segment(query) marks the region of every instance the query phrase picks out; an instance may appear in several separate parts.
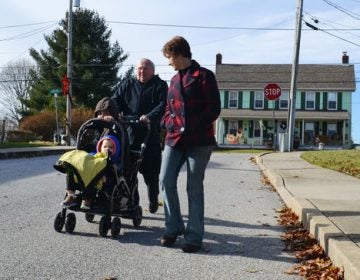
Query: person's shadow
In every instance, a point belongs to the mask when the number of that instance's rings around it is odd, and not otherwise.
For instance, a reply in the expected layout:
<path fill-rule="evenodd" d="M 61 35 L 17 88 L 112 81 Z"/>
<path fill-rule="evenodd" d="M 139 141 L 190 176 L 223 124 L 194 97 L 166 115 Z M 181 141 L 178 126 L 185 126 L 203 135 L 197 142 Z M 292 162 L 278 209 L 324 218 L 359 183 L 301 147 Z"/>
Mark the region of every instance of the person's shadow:
<path fill-rule="evenodd" d="M 286 247 L 280 240 L 280 234 L 285 230 L 280 226 L 271 226 L 267 224 L 261 224 L 257 225 L 241 223 L 211 218 L 205 218 L 205 232 L 204 241 L 202 248 L 197 254 L 214 255 L 222 255 L 239 256 L 269 260 L 287 262 L 294 262 L 291 258 L 278 254 Z M 141 226 L 135 229 L 130 222 L 123 221 L 121 232 L 117 239 L 121 244 L 134 243 L 146 246 L 160 246 L 160 239 L 164 231 L 164 227 L 152 226 Z M 174 249 L 179 250 L 184 243 L 183 237 L 179 236 L 177 241 L 173 246 L 168 248 L 169 250 Z M 241 231 L 245 233 L 235 233 L 240 229 L 254 229 L 258 231 L 258 234 L 249 234 L 247 230 Z M 220 227 L 230 233 L 219 233 L 211 230 L 207 230 L 215 227 Z M 154 215 L 150 217 L 143 217 L 143 219 L 159 220 L 163 220 L 162 216 L 158 217 Z M 183 215 L 184 222 L 187 223 L 187 216 Z"/>

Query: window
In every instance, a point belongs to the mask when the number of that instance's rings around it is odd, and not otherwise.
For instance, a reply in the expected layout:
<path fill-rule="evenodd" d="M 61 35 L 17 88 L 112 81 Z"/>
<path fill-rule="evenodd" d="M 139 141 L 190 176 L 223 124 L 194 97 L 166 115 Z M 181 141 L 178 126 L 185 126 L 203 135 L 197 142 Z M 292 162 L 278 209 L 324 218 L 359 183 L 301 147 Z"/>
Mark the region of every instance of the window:
<path fill-rule="evenodd" d="M 263 91 L 256 91 L 254 95 L 254 108 L 257 109 L 263 109 L 264 105 L 264 96 Z"/>
<path fill-rule="evenodd" d="M 327 106 L 328 110 L 337 110 L 337 93 L 335 92 L 329 92 L 328 95 L 328 102 Z"/>
<path fill-rule="evenodd" d="M 230 91 L 229 94 L 229 106 L 227 107 L 232 108 L 238 108 L 238 92 L 234 91 Z"/>
<path fill-rule="evenodd" d="M 238 121 L 229 121 L 229 127 L 228 134 L 236 135 L 238 130 Z"/>
<path fill-rule="evenodd" d="M 289 99 L 289 92 L 287 91 L 283 91 L 281 94 L 279 101 L 279 108 L 282 109 L 288 109 Z"/>
<path fill-rule="evenodd" d="M 306 92 L 305 101 L 305 109 L 308 110 L 315 110 L 315 92 Z"/>
<path fill-rule="evenodd" d="M 332 145 L 339 145 L 337 144 L 341 143 L 340 138 L 341 137 L 338 133 L 337 135 L 337 124 L 335 123 L 328 123 L 327 128 L 327 135 L 329 139 L 329 144 Z"/>
<path fill-rule="evenodd" d="M 304 144 L 307 145 L 312 145 L 314 140 L 314 123 L 310 122 L 309 123 L 305 123 L 304 140 Z"/>
<path fill-rule="evenodd" d="M 254 121 L 254 131 L 253 136 L 254 138 L 258 138 L 261 137 L 261 128 L 260 121 Z"/>

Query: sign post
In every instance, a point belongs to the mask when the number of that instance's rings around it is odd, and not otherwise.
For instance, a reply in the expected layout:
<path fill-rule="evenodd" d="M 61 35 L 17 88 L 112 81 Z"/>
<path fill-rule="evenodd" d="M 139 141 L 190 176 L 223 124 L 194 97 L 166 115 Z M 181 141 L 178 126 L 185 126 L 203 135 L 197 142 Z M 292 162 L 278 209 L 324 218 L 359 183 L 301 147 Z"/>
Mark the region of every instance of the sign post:
<path fill-rule="evenodd" d="M 56 141 L 58 145 L 61 142 L 59 130 L 58 114 L 57 101 L 58 94 L 62 92 L 62 89 L 58 88 L 54 88 L 56 89 L 51 89 L 50 92 L 52 94 L 54 94 L 54 100 L 56 119 L 56 129 L 57 127 L 56 136 Z"/>
<path fill-rule="evenodd" d="M 264 94 L 265 98 L 271 101 L 274 101 L 273 104 L 273 124 L 274 128 L 273 139 L 273 148 L 275 151 L 277 140 L 277 130 L 275 122 L 275 112 L 274 114 L 275 106 L 275 101 L 278 100 L 280 98 L 281 94 L 281 90 L 280 86 L 275 83 L 268 83 L 264 88 Z"/>

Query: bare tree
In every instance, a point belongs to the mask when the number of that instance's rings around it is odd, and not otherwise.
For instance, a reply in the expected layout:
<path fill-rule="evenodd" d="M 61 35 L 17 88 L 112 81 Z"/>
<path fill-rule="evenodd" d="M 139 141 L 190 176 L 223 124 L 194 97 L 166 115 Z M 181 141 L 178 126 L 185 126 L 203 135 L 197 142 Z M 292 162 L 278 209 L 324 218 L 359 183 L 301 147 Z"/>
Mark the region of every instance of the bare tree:
<path fill-rule="evenodd" d="M 8 63 L 6 67 L 4 67 L 0 74 L 0 97 L 1 95 L 0 103 L 6 108 L 9 113 L 9 117 L 13 120 L 17 122 L 21 119 L 23 113 L 27 111 L 26 102 L 29 98 L 29 91 L 33 83 L 30 73 L 30 69 L 35 69 L 35 66 L 31 64 L 28 60 L 24 59 L 12 63 Z"/>

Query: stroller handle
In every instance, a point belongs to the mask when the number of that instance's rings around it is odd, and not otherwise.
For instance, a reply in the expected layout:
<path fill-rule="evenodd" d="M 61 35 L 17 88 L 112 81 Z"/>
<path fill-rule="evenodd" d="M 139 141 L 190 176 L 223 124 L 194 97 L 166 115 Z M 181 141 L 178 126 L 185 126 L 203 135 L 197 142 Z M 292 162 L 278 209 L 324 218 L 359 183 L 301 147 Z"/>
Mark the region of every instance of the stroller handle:
<path fill-rule="evenodd" d="M 140 121 L 140 117 L 137 115 L 122 115 L 120 121 L 123 124 L 135 127 L 135 126 L 142 127 L 146 128 L 146 134 L 143 140 L 143 145 L 145 145 L 144 149 L 145 148 L 149 138 L 151 129 L 151 123 L 142 121 Z"/>

